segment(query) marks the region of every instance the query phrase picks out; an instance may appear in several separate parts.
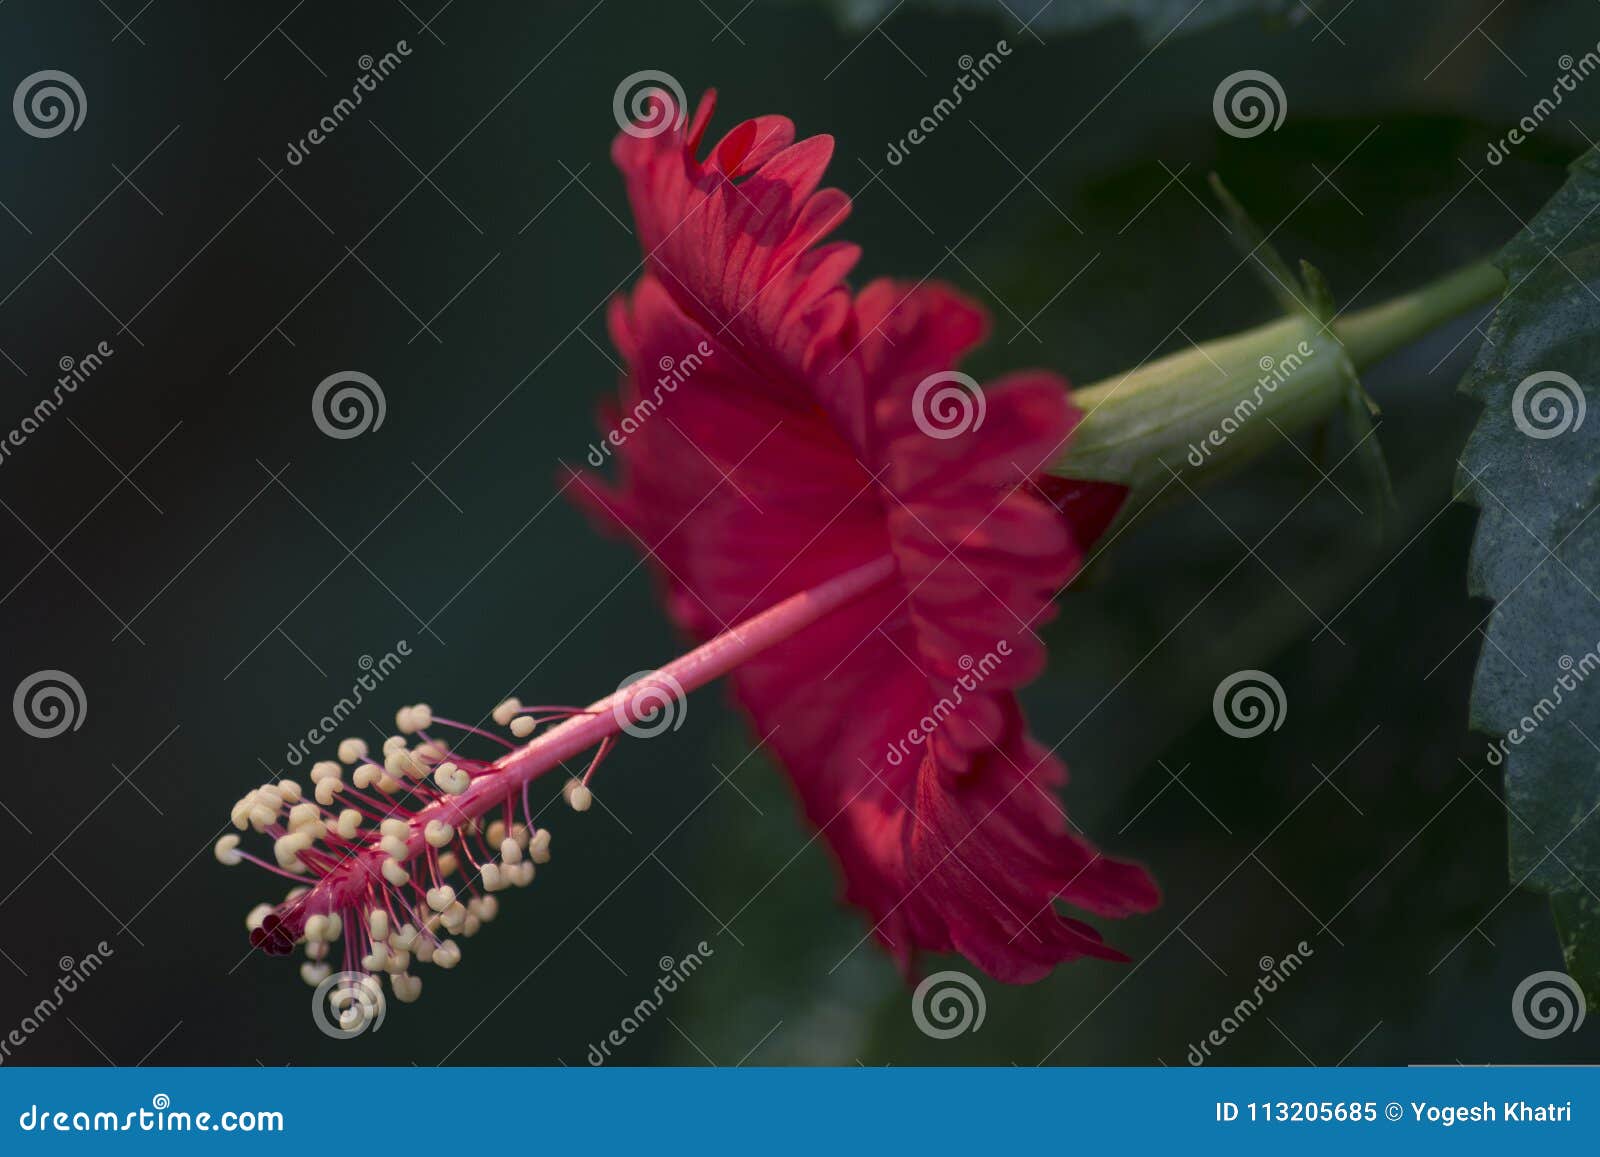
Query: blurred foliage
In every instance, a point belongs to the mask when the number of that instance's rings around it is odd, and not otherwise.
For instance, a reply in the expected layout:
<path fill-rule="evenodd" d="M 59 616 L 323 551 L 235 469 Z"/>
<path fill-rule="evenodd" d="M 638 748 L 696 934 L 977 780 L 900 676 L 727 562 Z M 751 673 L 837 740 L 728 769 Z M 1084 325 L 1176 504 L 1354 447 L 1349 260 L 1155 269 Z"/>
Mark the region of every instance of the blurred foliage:
<path fill-rule="evenodd" d="M 1302 20 L 1314 14 L 1314 3 L 1295 0 L 1211 0 L 1203 5 L 1186 0 L 1009 0 L 1001 7 L 1034 35 L 1068 35 L 1113 22 L 1127 22 L 1146 43 L 1156 43 L 1171 35 L 1193 33 L 1247 16 L 1268 16 L 1280 20 L 1292 16 Z M 887 18 L 899 5 L 895 0 L 823 0 L 837 10 L 842 21 L 853 30 L 869 30 Z M 930 11 L 951 14 L 992 14 L 995 0 L 915 0 L 918 5 Z"/>

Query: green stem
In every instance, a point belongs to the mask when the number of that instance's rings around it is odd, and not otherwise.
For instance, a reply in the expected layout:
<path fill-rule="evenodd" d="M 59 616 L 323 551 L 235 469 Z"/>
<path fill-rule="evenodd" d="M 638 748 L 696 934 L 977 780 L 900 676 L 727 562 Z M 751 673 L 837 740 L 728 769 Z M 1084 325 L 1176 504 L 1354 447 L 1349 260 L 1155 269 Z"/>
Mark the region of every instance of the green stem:
<path fill-rule="evenodd" d="M 1504 289 L 1504 277 L 1487 262 L 1479 262 L 1384 303 L 1323 322 L 1307 313 L 1293 315 L 1149 362 L 1132 371 L 1074 391 L 1072 400 L 1085 413 L 1066 451 L 1050 472 L 1067 477 L 1119 482 L 1137 490 L 1165 484 L 1173 474 L 1208 478 L 1227 472 L 1277 446 L 1284 437 L 1325 422 L 1358 388 L 1354 371 L 1384 358 L 1446 321 L 1497 296 Z"/>
<path fill-rule="evenodd" d="M 1424 335 L 1444 321 L 1494 298 L 1504 292 L 1505 280 L 1500 271 L 1487 261 L 1479 261 L 1411 292 L 1336 320 L 1333 326 L 1358 370 L 1364 368 Z"/>

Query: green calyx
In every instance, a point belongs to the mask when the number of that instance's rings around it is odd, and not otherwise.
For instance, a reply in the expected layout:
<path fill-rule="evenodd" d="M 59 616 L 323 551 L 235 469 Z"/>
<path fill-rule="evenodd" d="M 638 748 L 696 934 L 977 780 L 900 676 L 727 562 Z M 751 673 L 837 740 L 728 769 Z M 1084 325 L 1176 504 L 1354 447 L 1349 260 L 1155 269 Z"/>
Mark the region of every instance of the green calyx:
<path fill-rule="evenodd" d="M 1065 477 L 1122 483 L 1134 491 L 1134 501 L 1177 480 L 1189 485 L 1221 476 L 1300 433 L 1340 416 L 1371 486 L 1388 499 L 1388 475 L 1371 422 L 1378 410 L 1361 386 L 1356 372 L 1420 337 L 1439 324 L 1502 293 L 1504 277 L 1487 262 L 1471 265 L 1410 293 L 1360 311 L 1340 315 L 1319 272 L 1303 261 L 1297 277 L 1217 181 L 1213 187 L 1234 220 L 1236 237 L 1287 314 L 1276 321 L 1180 351 L 1073 392 L 1073 402 L 1084 413 L 1067 449 L 1049 472 Z"/>

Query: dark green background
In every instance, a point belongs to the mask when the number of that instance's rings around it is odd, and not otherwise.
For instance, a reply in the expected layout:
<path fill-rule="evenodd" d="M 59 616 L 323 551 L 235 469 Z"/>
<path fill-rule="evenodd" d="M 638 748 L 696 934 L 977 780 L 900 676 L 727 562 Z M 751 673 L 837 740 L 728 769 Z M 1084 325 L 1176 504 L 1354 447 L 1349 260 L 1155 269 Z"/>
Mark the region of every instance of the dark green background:
<path fill-rule="evenodd" d="M 72 72 L 89 96 L 81 131 L 38 141 L 0 121 L 0 202 L 0 350 L 0 428 L 13 426 L 50 387 L 54 362 L 110 339 L 116 355 L 0 472 L 2 688 L 43 667 L 71 671 L 89 698 L 83 728 L 51 742 L 11 732 L 1 814 L 0 1033 L 50 991 L 58 961 L 108 940 L 116 955 L 10 1063 L 584 1063 L 584 1054 L 653 987 L 659 959 L 711 944 L 709 964 L 615 1057 L 621 1063 L 1177 1063 L 1255 984 L 1257 960 L 1309 942 L 1309 963 L 1217 1056 L 1225 1064 L 1595 1060 L 1594 1029 L 1545 1043 L 1517 1032 L 1509 1003 L 1518 980 L 1561 962 L 1543 899 L 1509 891 L 1499 787 L 1464 719 L 1484 607 L 1464 594 L 1471 511 L 1446 503 L 1472 409 L 1454 390 L 1476 341 L 1464 320 L 1368 374 L 1402 508 L 1382 542 L 1356 471 L 1335 476 L 1365 516 L 1324 484 L 1239 567 L 1240 557 L 1320 479 L 1289 449 L 1195 505 L 1174 508 L 1119 542 L 1050 628 L 1052 669 L 1027 695 L 1040 737 L 1065 741 L 1071 813 L 1105 847 L 1147 862 L 1168 895 L 1160 912 L 1109 930 L 1137 964 L 1076 963 L 1025 989 L 984 982 L 989 1014 L 979 1033 L 937 1042 L 916 1031 L 906 989 L 836 894 L 832 865 L 719 693 L 696 696 L 681 732 L 619 749 L 598 781 L 603 808 L 554 821 L 558 857 L 445 974 L 424 969 L 425 996 L 358 1041 L 333 1043 L 315 1032 L 293 963 L 246 955 L 243 913 L 279 890 L 249 869 L 221 870 L 209 851 L 230 807 L 348 689 L 361 656 L 413 645 L 364 728 L 375 739 L 395 705 L 425 698 L 441 713 L 478 718 L 502 696 L 585 702 L 679 647 L 632 552 L 596 536 L 554 493 L 557 468 L 587 454 L 594 406 L 615 383 L 601 307 L 639 258 L 609 151 L 615 85 L 644 68 L 723 93 L 718 128 L 770 111 L 838 140 L 832 182 L 859 196 L 843 234 L 866 245 L 860 276 L 935 274 L 982 298 L 997 320 L 979 370 L 1044 364 L 1084 383 L 1174 347 L 1265 319 L 1267 296 L 1237 261 L 1207 207 L 1204 173 L 1217 168 L 1292 257 L 1311 257 L 1340 292 L 1365 304 L 1497 248 L 1560 182 L 1562 165 L 1600 129 L 1600 89 L 1580 92 L 1502 167 L 1484 168 L 1483 147 L 1551 88 L 1561 56 L 1600 41 L 1593 3 L 1353 3 L 1332 25 L 1235 22 L 1149 48 L 1126 25 L 1039 44 L 996 4 L 964 18 L 903 6 L 863 41 L 819 7 L 712 0 L 731 33 L 701 3 L 452 4 L 438 17 L 412 3 L 208 5 L 155 0 L 126 32 L 103 4 L 14 0 L 0 8 L 0 90 L 45 67 Z M 1251 743 L 1221 735 L 1208 708 L 1218 678 L 1246 666 L 1268 667 L 1288 691 L 1285 727 Z M 1220 78 L 1245 67 L 1272 71 L 1289 96 L 1284 127 L 1249 141 L 1217 131 L 1210 98 Z M 337 443 L 311 424 L 311 390 L 342 368 L 371 373 L 388 397 L 382 430 Z M 404 37 L 414 54 L 304 165 L 286 167 L 283 151 L 349 89 L 360 57 Z M 903 166 L 885 168 L 883 153 L 1001 36 L 1015 52 Z M 1288 584 L 1339 634 L 1324 635 Z"/>

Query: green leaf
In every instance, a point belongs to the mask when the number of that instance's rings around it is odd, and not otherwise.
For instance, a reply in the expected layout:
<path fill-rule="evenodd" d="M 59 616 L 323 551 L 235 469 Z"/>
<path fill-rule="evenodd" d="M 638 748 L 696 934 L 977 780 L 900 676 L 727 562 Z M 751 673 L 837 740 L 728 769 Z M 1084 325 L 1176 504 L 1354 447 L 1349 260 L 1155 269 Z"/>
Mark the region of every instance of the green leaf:
<path fill-rule="evenodd" d="M 1132 21 L 1144 42 L 1153 44 L 1171 35 L 1194 33 L 1250 14 L 1299 20 L 1310 15 L 1297 0 L 1211 0 L 1197 5 L 1194 0 L 1008 0 L 1003 8 L 990 0 L 917 0 L 924 9 L 949 13 L 997 15 L 1007 22 L 1025 24 L 1040 36 L 1077 33 L 1113 21 Z M 862 30 L 873 29 L 899 6 L 897 0 L 831 0 L 845 26 Z M 1317 7 L 1320 0 L 1312 0 L 1312 7 Z"/>
<path fill-rule="evenodd" d="M 1493 599 L 1472 693 L 1471 725 L 1491 738 L 1484 762 L 1504 769 L 1511 881 L 1550 894 L 1568 969 L 1584 986 L 1591 1002 L 1600 999 L 1600 741 L 1600 518 L 1592 517 L 1600 491 L 1600 415 L 1584 414 L 1600 380 L 1600 153 L 1592 149 L 1572 165 L 1568 181 L 1495 260 L 1509 284 L 1462 389 L 1485 407 L 1461 458 L 1458 486 L 1481 509 L 1469 568 L 1472 592 Z"/>

